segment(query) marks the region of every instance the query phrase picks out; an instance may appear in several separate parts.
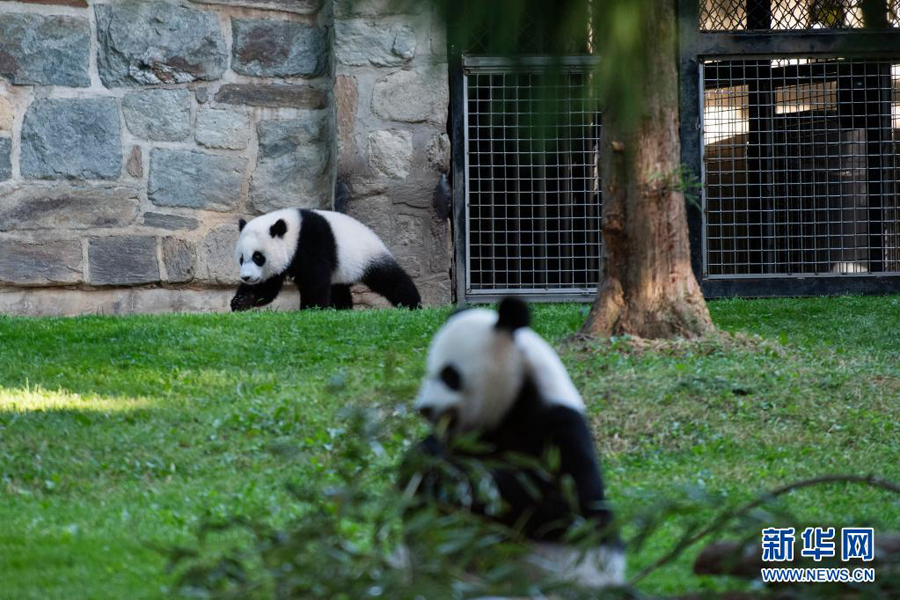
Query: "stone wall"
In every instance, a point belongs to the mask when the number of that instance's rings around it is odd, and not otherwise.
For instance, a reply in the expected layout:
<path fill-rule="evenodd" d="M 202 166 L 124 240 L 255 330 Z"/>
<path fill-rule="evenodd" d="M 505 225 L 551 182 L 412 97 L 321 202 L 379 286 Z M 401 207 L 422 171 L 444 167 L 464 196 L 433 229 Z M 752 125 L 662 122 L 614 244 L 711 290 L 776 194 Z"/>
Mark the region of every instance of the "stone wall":
<path fill-rule="evenodd" d="M 431 202 L 440 171 L 446 170 L 446 65 L 429 16 L 407 11 L 392 14 L 388 1 L 357 0 L 351 9 L 327 0 L 35 0 L 27 2 L 0 2 L 0 312 L 19 314 L 73 314 L 89 312 L 162 312 L 172 310 L 225 310 L 238 274 L 232 257 L 238 218 L 290 206 L 332 209 L 338 174 L 339 206 L 376 229 L 416 280 L 429 304 L 450 301 L 448 221 L 437 218 Z"/>
<path fill-rule="evenodd" d="M 433 205 L 441 175 L 449 172 L 450 148 L 447 127 L 449 97 L 447 76 L 446 43 L 440 23 L 415 0 L 335 0 L 335 51 L 336 73 L 334 90 L 337 118 L 338 154 L 338 204 L 347 206 L 345 211 L 373 227 L 415 279 L 426 303 L 447 303 L 451 301 L 450 274 L 452 247 L 447 211 Z"/>

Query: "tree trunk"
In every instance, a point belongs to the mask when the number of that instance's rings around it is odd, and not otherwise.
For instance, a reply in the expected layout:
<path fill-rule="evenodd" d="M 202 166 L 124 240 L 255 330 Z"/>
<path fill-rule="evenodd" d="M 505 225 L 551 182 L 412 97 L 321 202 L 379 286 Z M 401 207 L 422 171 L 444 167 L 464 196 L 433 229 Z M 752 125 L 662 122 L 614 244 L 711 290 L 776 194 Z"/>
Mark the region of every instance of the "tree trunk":
<path fill-rule="evenodd" d="M 639 77 L 642 101 L 639 118 L 628 120 L 622 107 L 611 102 L 604 108 L 601 171 L 603 186 L 601 280 L 597 297 L 581 332 L 590 335 L 617 335 L 625 333 L 647 338 L 696 337 L 714 329 L 708 310 L 692 269 L 685 203 L 680 168 L 679 113 L 675 0 L 643 2 L 641 38 L 646 49 L 643 77 Z"/>

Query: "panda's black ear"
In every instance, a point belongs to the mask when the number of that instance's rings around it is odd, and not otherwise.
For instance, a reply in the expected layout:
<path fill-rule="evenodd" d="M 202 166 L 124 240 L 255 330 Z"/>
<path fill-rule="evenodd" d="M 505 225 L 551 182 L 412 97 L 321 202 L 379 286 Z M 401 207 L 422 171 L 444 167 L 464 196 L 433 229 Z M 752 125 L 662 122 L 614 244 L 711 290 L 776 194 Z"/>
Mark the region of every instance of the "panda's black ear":
<path fill-rule="evenodd" d="M 287 230 L 287 225 L 283 219 L 278 219 L 270 228 L 270 234 L 272 238 L 279 237 L 283 237 Z"/>
<path fill-rule="evenodd" d="M 243 231 L 243 230 L 248 222 L 242 218 L 239 220 L 238 226 L 239 224 L 239 231 Z"/>
<path fill-rule="evenodd" d="M 498 310 L 498 320 L 496 324 L 496 328 L 507 330 L 511 332 L 519 328 L 526 327 L 530 324 L 530 313 L 528 307 L 522 300 L 515 298 L 504 298 L 500 303 Z"/>

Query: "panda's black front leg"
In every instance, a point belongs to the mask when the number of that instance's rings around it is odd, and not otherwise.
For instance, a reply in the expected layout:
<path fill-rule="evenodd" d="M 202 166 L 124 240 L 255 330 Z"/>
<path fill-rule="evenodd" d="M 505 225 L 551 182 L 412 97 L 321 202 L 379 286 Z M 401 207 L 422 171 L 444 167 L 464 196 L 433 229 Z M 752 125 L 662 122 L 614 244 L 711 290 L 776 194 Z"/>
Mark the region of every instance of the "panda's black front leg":
<path fill-rule="evenodd" d="M 256 307 L 264 306 L 271 303 L 277 296 L 282 288 L 283 278 L 279 277 L 275 277 L 256 285 L 241 284 L 231 302 L 231 307 L 232 311 L 244 311 Z"/>
<path fill-rule="evenodd" d="M 330 282 L 326 280 L 325 282 L 296 282 L 301 296 L 300 310 L 312 308 L 327 308 L 331 306 L 331 287 Z"/>
<path fill-rule="evenodd" d="M 332 306 L 332 290 L 331 277 L 333 269 L 331 264 L 325 261 L 317 262 L 310 261 L 309 264 L 302 265 L 295 277 L 295 282 L 301 294 L 301 310 L 311 308 L 327 308 Z"/>

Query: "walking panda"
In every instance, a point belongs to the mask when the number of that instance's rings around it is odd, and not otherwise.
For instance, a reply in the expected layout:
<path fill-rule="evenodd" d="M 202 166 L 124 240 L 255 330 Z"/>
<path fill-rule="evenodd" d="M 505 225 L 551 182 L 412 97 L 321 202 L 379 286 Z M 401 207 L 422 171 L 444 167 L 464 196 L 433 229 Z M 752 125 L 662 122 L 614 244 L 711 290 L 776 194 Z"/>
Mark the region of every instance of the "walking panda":
<path fill-rule="evenodd" d="M 312 307 L 350 309 L 353 305 L 350 285 L 361 282 L 396 306 L 418 308 L 421 304 L 419 292 L 412 281 L 377 235 L 368 227 L 349 216 L 327 210 L 284 209 L 265 214 L 247 222 L 241 219 L 239 223 L 240 236 L 236 245 L 235 258 L 239 265 L 242 283 L 231 302 L 232 311 L 239 311 L 271 303 L 278 295 L 286 277 L 291 277 L 301 293 L 301 309 Z"/>
<path fill-rule="evenodd" d="M 441 503 L 455 502 L 452 490 L 459 483 L 447 479 L 446 473 L 455 471 L 457 466 L 476 460 L 488 470 L 503 504 L 499 512 L 477 500 L 462 508 L 491 518 L 519 531 L 533 543 L 527 562 L 543 575 L 558 577 L 583 587 L 596 588 L 623 584 L 625 567 L 624 548 L 616 533 L 611 531 L 612 513 L 607 505 L 599 465 L 584 411 L 584 403 L 554 349 L 529 327 L 529 308 L 519 300 L 505 299 L 497 312 L 484 309 L 465 310 L 452 316 L 433 338 L 427 358 L 427 371 L 414 406 L 435 426 L 435 432 L 417 446 L 411 456 L 430 455 L 430 460 L 448 461 L 450 469 L 427 468 L 411 477 L 418 500 L 439 499 Z M 588 551 L 562 542 L 574 527 L 583 528 L 586 522 L 595 537 Z M 540 461 L 552 447 L 559 453 L 558 470 L 549 476 L 524 465 Z M 479 449 L 470 451 L 454 446 L 453 440 L 463 435 L 475 436 Z M 503 460 L 515 455 L 530 457 L 530 462 Z"/>

